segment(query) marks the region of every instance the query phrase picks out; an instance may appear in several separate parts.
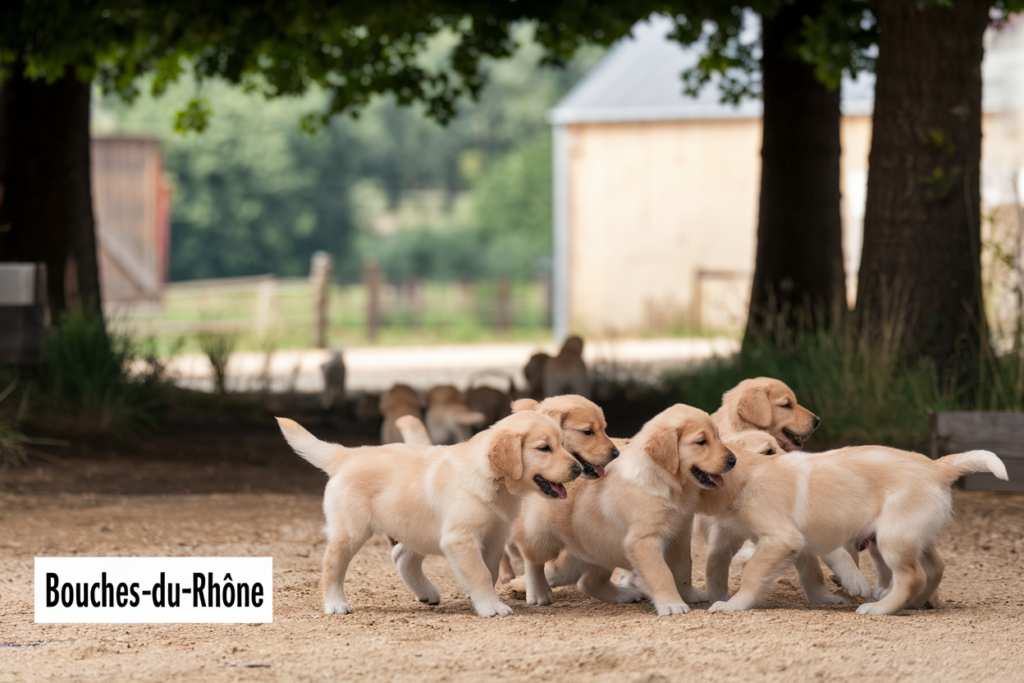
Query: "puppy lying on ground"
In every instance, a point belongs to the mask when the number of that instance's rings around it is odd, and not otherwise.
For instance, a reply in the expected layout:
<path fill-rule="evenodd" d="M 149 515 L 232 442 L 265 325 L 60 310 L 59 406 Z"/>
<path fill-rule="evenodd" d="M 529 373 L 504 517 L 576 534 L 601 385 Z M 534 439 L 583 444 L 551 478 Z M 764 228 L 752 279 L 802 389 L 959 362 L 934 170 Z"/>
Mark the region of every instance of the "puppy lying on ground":
<path fill-rule="evenodd" d="M 772 435 L 787 452 L 803 448 L 803 443 L 820 424 L 820 418 L 798 404 L 795 394 L 785 383 L 772 378 L 760 377 L 743 381 L 723 395 L 722 405 L 712 416 L 724 439 L 733 434 L 754 430 L 766 432 Z"/>
<path fill-rule="evenodd" d="M 278 418 L 285 439 L 298 454 L 330 475 L 323 500 L 329 538 L 323 565 L 324 610 L 329 614 L 346 614 L 351 611 L 344 590 L 344 579 L 350 561 L 366 541 L 376 533 L 384 533 L 406 545 L 415 555 L 442 554 L 449 560 L 456 577 L 480 616 L 507 615 L 513 611 L 498 599 L 494 589 L 500 559 L 512 520 L 518 515 L 524 495 L 566 498 L 564 484 L 576 478 L 583 469 L 564 448 L 560 428 L 550 418 L 529 410 L 506 418 L 465 443 L 447 447 L 431 447 L 400 444 L 352 449 L 320 441 L 292 420 Z M 420 601 L 436 604 L 441 600 L 437 589 L 419 572 L 423 582 L 412 590 Z"/>
<path fill-rule="evenodd" d="M 648 594 L 659 616 L 685 613 L 690 609 L 684 600 L 699 601 L 704 597 L 691 586 L 690 536 L 693 517 L 702 490 L 714 490 L 723 486 L 723 475 L 733 467 L 736 459 L 719 437 L 717 429 L 707 413 L 688 406 L 674 405 L 651 419 L 625 448 L 619 458 L 606 469 L 606 477 L 600 481 L 580 481 L 571 488 L 568 504 L 550 505 L 541 499 L 524 501 L 523 513 L 513 526 L 513 536 L 526 562 L 525 588 L 528 604 L 545 605 L 553 602 L 553 595 L 545 574 L 545 562 L 554 559 L 564 547 L 572 564 L 584 567 L 577 586 L 588 595 L 607 602 L 633 602 Z M 616 567 L 628 568 L 640 576 L 645 590 L 614 584 L 610 579 Z"/>
<path fill-rule="evenodd" d="M 452 385 L 438 385 L 426 393 L 426 414 L 425 423 L 432 442 L 438 445 L 451 445 L 468 440 L 472 435 L 474 426 L 481 425 L 487 420 L 483 413 L 470 410 L 466 404 L 465 394 Z"/>
<path fill-rule="evenodd" d="M 952 512 L 950 485 L 964 474 L 987 471 L 1006 481 L 1006 469 L 1000 459 L 989 451 L 972 451 L 933 460 L 919 454 L 876 446 L 842 448 L 818 454 L 794 452 L 768 458 L 737 450 L 738 463 L 717 495 L 702 498 L 701 513 L 716 515 L 722 537 L 709 547 L 707 572 L 708 584 L 726 585 L 729 561 L 742 539 L 750 535 L 757 539 L 756 551 L 744 567 L 740 590 L 730 600 L 713 603 L 709 612 L 746 610 L 755 607 L 782 568 L 795 558 L 806 591 L 809 577 L 823 584 L 815 554 L 824 555 L 847 544 L 872 540 L 885 574 L 891 574 L 891 589 L 880 588 L 877 602 L 862 603 L 856 612 L 863 614 L 893 614 L 905 608 L 920 608 L 933 596 L 942 578 L 943 564 L 934 547 L 939 534 Z"/>
<path fill-rule="evenodd" d="M 402 443 L 402 437 L 396 425 L 396 421 L 402 416 L 409 415 L 421 420 L 422 414 L 419 396 L 416 391 L 407 385 L 398 383 L 381 397 L 379 406 L 383 419 L 381 430 L 381 444 Z"/>

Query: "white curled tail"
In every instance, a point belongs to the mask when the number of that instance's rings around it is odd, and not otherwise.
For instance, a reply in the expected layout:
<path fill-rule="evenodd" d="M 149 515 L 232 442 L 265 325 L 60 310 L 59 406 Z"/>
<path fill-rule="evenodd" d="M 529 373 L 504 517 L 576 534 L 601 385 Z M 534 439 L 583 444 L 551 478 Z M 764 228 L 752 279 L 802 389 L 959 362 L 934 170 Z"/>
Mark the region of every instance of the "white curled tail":
<path fill-rule="evenodd" d="M 990 451 L 982 450 L 975 450 L 957 454 L 950 455 L 937 459 L 936 464 L 946 471 L 950 483 L 965 475 L 980 472 L 989 472 L 1001 480 L 1008 481 L 1008 475 L 1005 465 L 1000 458 Z"/>
<path fill-rule="evenodd" d="M 286 440 L 296 453 L 312 464 L 331 475 L 336 471 L 346 450 L 343 446 L 319 440 L 294 421 L 286 418 L 276 418 Z"/>
<path fill-rule="evenodd" d="M 395 425 L 399 430 L 403 438 L 404 443 L 429 446 L 432 445 L 428 431 L 421 420 L 414 416 L 410 415 L 404 415 L 396 420 Z"/>

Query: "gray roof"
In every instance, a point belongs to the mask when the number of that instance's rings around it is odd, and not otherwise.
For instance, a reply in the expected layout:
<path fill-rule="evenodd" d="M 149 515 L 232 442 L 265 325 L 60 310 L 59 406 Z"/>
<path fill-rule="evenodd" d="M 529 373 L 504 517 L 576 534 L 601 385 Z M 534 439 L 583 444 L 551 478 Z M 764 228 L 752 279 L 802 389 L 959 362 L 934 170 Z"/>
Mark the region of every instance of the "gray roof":
<path fill-rule="evenodd" d="M 695 98 L 684 93 L 680 73 L 696 64 L 699 54 L 697 49 L 683 46 L 667 37 L 672 25 L 671 19 L 653 14 L 648 20 L 639 22 L 633 27 L 632 35 L 617 42 L 596 66 L 549 112 L 548 119 L 551 124 L 695 119 L 756 118 L 762 115 L 761 100 L 744 100 L 738 105 L 722 104 L 716 80 L 704 87 Z M 1007 27 L 991 36 L 985 64 L 985 111 L 1001 110 L 1009 106 L 1024 109 L 1024 21 Z M 844 78 L 842 84 L 841 109 L 846 115 L 869 114 L 873 111 L 874 74 L 863 73 L 855 80 Z M 760 30 L 754 18 L 747 22 L 746 31 Z"/>

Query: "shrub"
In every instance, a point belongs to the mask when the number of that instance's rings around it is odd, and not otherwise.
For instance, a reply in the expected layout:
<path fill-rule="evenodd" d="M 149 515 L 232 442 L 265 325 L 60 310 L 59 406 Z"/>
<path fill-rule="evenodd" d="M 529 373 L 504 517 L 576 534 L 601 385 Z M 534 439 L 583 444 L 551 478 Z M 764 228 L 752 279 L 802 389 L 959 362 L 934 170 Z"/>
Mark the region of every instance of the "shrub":
<path fill-rule="evenodd" d="M 108 330 L 101 316 L 87 312 L 70 312 L 64 314 L 51 330 L 47 344 L 45 365 L 37 367 L 21 367 L 13 371 L 25 381 L 26 391 L 32 391 L 33 405 L 41 404 L 47 413 L 46 425 L 77 432 L 124 433 L 157 426 L 164 401 L 164 384 L 158 372 L 152 370 L 137 353 L 134 342 L 128 334 L 112 329 Z"/>

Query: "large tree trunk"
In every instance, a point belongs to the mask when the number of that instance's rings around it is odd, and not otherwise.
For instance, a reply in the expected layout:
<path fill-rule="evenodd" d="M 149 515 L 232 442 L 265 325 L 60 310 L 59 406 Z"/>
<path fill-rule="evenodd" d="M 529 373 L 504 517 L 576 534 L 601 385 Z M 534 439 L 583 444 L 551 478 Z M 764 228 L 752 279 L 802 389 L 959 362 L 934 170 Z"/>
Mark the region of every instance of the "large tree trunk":
<path fill-rule="evenodd" d="M 0 144 L 4 163 L 0 170 L 4 190 L 0 212 L 0 261 L 43 261 L 47 266 L 49 304 L 54 318 L 69 307 L 84 306 L 99 311 L 101 303 L 90 177 L 90 84 L 80 81 L 70 66 L 62 78 L 53 83 L 25 78 L 20 63 L 10 67 L 12 76 L 3 84 Z"/>
<path fill-rule="evenodd" d="M 838 296 L 845 309 L 845 300 L 840 209 L 840 93 L 821 84 L 815 77 L 813 67 L 799 58 L 795 49 L 805 17 L 821 13 L 822 0 L 800 0 L 784 7 L 775 16 L 762 18 L 762 68 L 764 109 L 761 181 L 756 260 L 745 342 L 767 333 L 791 331 L 798 326 L 812 322 L 805 315 L 829 315 Z"/>
<path fill-rule="evenodd" d="M 923 10 L 917 0 L 886 0 L 879 4 L 880 41 L 862 256 L 857 305 L 859 316 L 875 328 L 911 321 L 904 346 L 908 359 L 932 358 L 944 376 L 955 370 L 976 372 L 980 344 L 986 343 L 980 272 L 980 174 L 983 34 L 988 21 L 989 0 L 955 0 L 949 8 L 930 3 Z M 898 304 L 906 302 L 906 318 L 898 320 Z M 896 307 L 897 314 L 884 314 Z"/>

